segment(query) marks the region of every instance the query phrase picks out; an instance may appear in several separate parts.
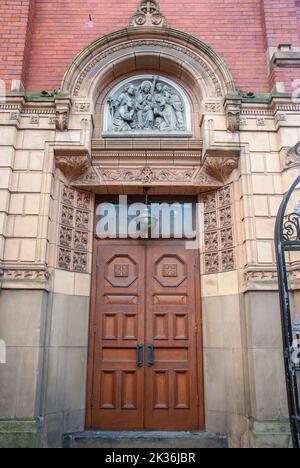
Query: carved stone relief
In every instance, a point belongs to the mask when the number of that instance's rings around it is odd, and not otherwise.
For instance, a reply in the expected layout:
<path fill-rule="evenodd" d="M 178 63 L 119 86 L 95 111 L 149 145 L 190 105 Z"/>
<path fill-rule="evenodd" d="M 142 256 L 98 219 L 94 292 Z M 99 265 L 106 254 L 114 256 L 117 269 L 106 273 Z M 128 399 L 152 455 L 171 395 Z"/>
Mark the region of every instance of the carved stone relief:
<path fill-rule="evenodd" d="M 207 157 L 205 163 L 205 167 L 206 173 L 210 175 L 220 182 L 225 182 L 229 176 L 238 166 L 239 158 L 237 157 Z"/>
<path fill-rule="evenodd" d="M 89 237 L 90 209 L 90 194 L 85 192 L 80 192 L 64 185 L 62 192 L 62 197 L 58 244 L 58 268 L 64 269 L 70 271 L 87 272 L 88 266 Z"/>
<path fill-rule="evenodd" d="M 113 90 L 107 100 L 104 122 L 104 135 L 139 136 L 147 135 L 156 136 L 167 134 L 179 134 L 183 135 L 191 131 L 190 118 L 191 120 L 189 105 L 183 91 L 179 89 L 177 85 L 162 77 L 156 76 L 140 76 L 127 80 L 124 84 Z"/>
<path fill-rule="evenodd" d="M 300 165 L 300 142 L 299 142 L 292 148 L 291 148 L 287 151 L 286 166 L 288 167 L 292 167 Z"/>
<path fill-rule="evenodd" d="M 121 169 L 117 168 L 116 169 L 112 168 L 101 170 L 101 176 L 105 182 L 136 182 L 144 184 L 159 182 L 191 182 L 195 173 L 195 169 L 180 169 L 158 168 L 146 167 L 142 169 L 136 168 L 125 168 Z"/>
<path fill-rule="evenodd" d="M 142 26 L 151 27 L 151 26 L 158 27 L 163 27 L 168 26 L 165 17 L 161 14 L 158 2 L 154 0 L 141 0 L 136 14 L 132 18 L 131 22 L 131 26 L 138 27 L 144 27 Z"/>
<path fill-rule="evenodd" d="M 90 165 L 90 161 L 88 155 L 76 155 L 72 156 L 68 155 L 64 156 L 63 154 L 55 156 L 56 167 L 62 172 L 66 179 L 67 183 L 71 183 L 73 181 L 77 179 L 85 173 L 89 169 Z"/>
<path fill-rule="evenodd" d="M 217 191 L 208 193 L 203 196 L 204 208 L 204 270 L 205 274 L 216 273 L 234 270 L 235 264 L 234 240 L 232 214 L 232 207 L 231 186 L 228 185 Z"/>

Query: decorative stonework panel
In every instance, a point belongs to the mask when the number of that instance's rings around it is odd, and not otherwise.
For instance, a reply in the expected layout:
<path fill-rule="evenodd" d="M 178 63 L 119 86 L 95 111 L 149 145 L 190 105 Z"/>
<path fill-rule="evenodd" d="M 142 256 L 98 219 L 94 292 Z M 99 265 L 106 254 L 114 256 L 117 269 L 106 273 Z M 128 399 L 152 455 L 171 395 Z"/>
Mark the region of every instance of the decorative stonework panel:
<path fill-rule="evenodd" d="M 235 256 L 232 214 L 232 207 L 231 186 L 229 185 L 215 192 L 211 192 L 203 196 L 204 206 L 204 270 L 205 274 L 216 273 L 235 270 Z"/>
<path fill-rule="evenodd" d="M 167 25 L 166 18 L 161 14 L 158 2 L 154 0 L 141 0 L 136 14 L 132 18 L 131 22 L 131 26 L 136 27 L 166 27 Z"/>
<path fill-rule="evenodd" d="M 183 135 L 190 135 L 191 131 L 191 113 L 189 103 L 184 91 L 171 81 L 160 76 L 142 75 L 143 76 L 134 77 L 118 85 L 110 94 L 107 100 L 104 122 L 104 136 L 142 136 Z"/>
<path fill-rule="evenodd" d="M 59 245 L 58 254 L 58 267 L 69 271 L 84 272 L 88 271 L 89 230 L 90 216 L 90 194 L 83 192 L 79 192 L 64 185 L 62 192 L 62 200 L 60 216 L 59 237 L 58 241 Z"/>

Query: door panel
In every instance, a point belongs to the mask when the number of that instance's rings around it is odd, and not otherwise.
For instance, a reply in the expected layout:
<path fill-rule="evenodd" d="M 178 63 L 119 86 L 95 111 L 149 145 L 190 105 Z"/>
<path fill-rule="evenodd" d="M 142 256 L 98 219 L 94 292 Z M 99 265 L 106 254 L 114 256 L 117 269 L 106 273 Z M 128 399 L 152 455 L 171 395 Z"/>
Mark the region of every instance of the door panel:
<path fill-rule="evenodd" d="M 95 330 L 95 345 L 94 356 L 92 426 L 101 429 L 143 429 L 144 402 L 144 369 L 137 367 L 137 345 L 144 342 L 144 320 L 145 254 L 143 247 L 98 245 L 97 260 L 97 279 Z"/>
<path fill-rule="evenodd" d="M 146 429 L 185 430 L 199 428 L 197 401 L 196 343 L 195 338 L 196 325 L 194 252 L 170 245 L 162 247 L 151 246 L 147 250 L 146 333 L 146 345 L 153 344 L 153 365 L 146 368 L 146 402 L 145 423 Z"/>
<path fill-rule="evenodd" d="M 119 241 L 114 243 L 97 242 L 97 257 L 96 276 L 94 282 L 94 320 L 93 337 L 94 343 L 90 378 L 91 406 L 89 427 L 96 429 L 130 430 L 187 430 L 198 429 L 203 426 L 203 421 L 199 421 L 197 370 L 196 330 L 197 310 L 196 304 L 199 281 L 194 262 L 195 253 L 171 241 L 166 243 L 148 242 Z M 142 345 L 137 352 L 138 345 Z"/>

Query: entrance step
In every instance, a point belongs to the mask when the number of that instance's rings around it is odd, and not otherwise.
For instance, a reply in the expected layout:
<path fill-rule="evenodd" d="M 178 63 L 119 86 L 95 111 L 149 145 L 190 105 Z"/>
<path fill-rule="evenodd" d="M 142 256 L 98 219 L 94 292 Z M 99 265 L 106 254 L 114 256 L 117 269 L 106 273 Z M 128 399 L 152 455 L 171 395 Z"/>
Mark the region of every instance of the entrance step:
<path fill-rule="evenodd" d="M 85 431 L 77 433 L 71 433 L 63 435 L 63 448 L 145 448 L 149 449 L 164 448 L 176 449 L 187 448 L 228 448 L 227 439 L 225 436 L 204 432 L 196 431 L 181 431 L 179 432 L 171 431 L 96 431 Z"/>

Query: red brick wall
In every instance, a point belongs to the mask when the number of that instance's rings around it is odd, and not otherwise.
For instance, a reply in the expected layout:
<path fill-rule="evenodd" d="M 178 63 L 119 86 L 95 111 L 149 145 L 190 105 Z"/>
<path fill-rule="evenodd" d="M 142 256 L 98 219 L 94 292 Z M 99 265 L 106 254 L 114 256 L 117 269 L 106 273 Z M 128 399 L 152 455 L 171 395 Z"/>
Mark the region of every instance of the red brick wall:
<path fill-rule="evenodd" d="M 31 33 L 33 25 L 34 5 L 35 0 L 1 0 L 0 5 L 0 79 L 5 81 L 7 89 L 10 89 L 11 80 L 16 79 L 25 82 L 26 78 L 26 72 L 28 68 L 28 61 L 29 57 Z"/>
<path fill-rule="evenodd" d="M 300 33 L 299 29 L 300 23 L 300 2 L 297 0 L 262 0 L 263 12 L 263 18 L 265 25 L 266 43 L 266 47 L 272 48 L 276 47 L 280 44 L 291 44 L 294 48 L 298 48 L 300 45 Z M 276 82 L 284 83 L 285 91 L 290 92 L 293 90 L 292 85 L 293 81 L 299 77 L 297 69 L 293 68 L 275 68 L 272 72 L 270 78 L 270 88 L 272 89 Z"/>
<path fill-rule="evenodd" d="M 26 89 L 51 89 L 59 86 L 69 64 L 82 48 L 97 37 L 128 25 L 130 16 L 136 11 L 139 0 L 58 0 L 35 0 L 34 28 L 31 21 L 26 28 L 30 0 L 14 1 L 2 0 L 0 4 L 0 49 L 1 58 L 0 72 L 6 80 L 21 76 L 26 82 Z M 277 46 L 279 42 L 293 42 L 295 46 L 300 41 L 297 21 L 295 0 L 184 0 L 160 0 L 161 11 L 166 15 L 170 27 L 181 29 L 194 35 L 208 43 L 220 54 L 227 64 L 239 88 L 250 91 L 268 91 L 270 87 L 265 55 L 266 47 L 272 45 Z M 31 39 L 29 67 L 26 65 L 28 56 L 23 57 L 25 45 Z M 95 27 L 91 30 L 87 28 L 86 23 L 91 12 Z M 266 27 L 264 23 L 264 15 L 266 20 Z"/>
<path fill-rule="evenodd" d="M 166 15 L 169 25 L 193 34 L 212 45 L 225 60 L 229 67 L 239 87 L 251 90 L 265 90 L 268 83 L 266 72 L 265 51 L 260 5 L 260 0 L 187 0 L 183 2 L 179 0 L 160 0 L 161 11 Z M 93 1 L 71 0 L 67 1 L 57 0 L 36 0 L 36 13 L 30 74 L 28 80 L 28 87 L 33 89 L 58 86 L 69 63 L 80 49 L 97 37 L 104 34 L 128 25 L 130 16 L 136 11 L 138 0 L 125 0 Z M 90 12 L 94 21 L 94 30 L 88 30 L 85 24 L 88 18 Z"/>

